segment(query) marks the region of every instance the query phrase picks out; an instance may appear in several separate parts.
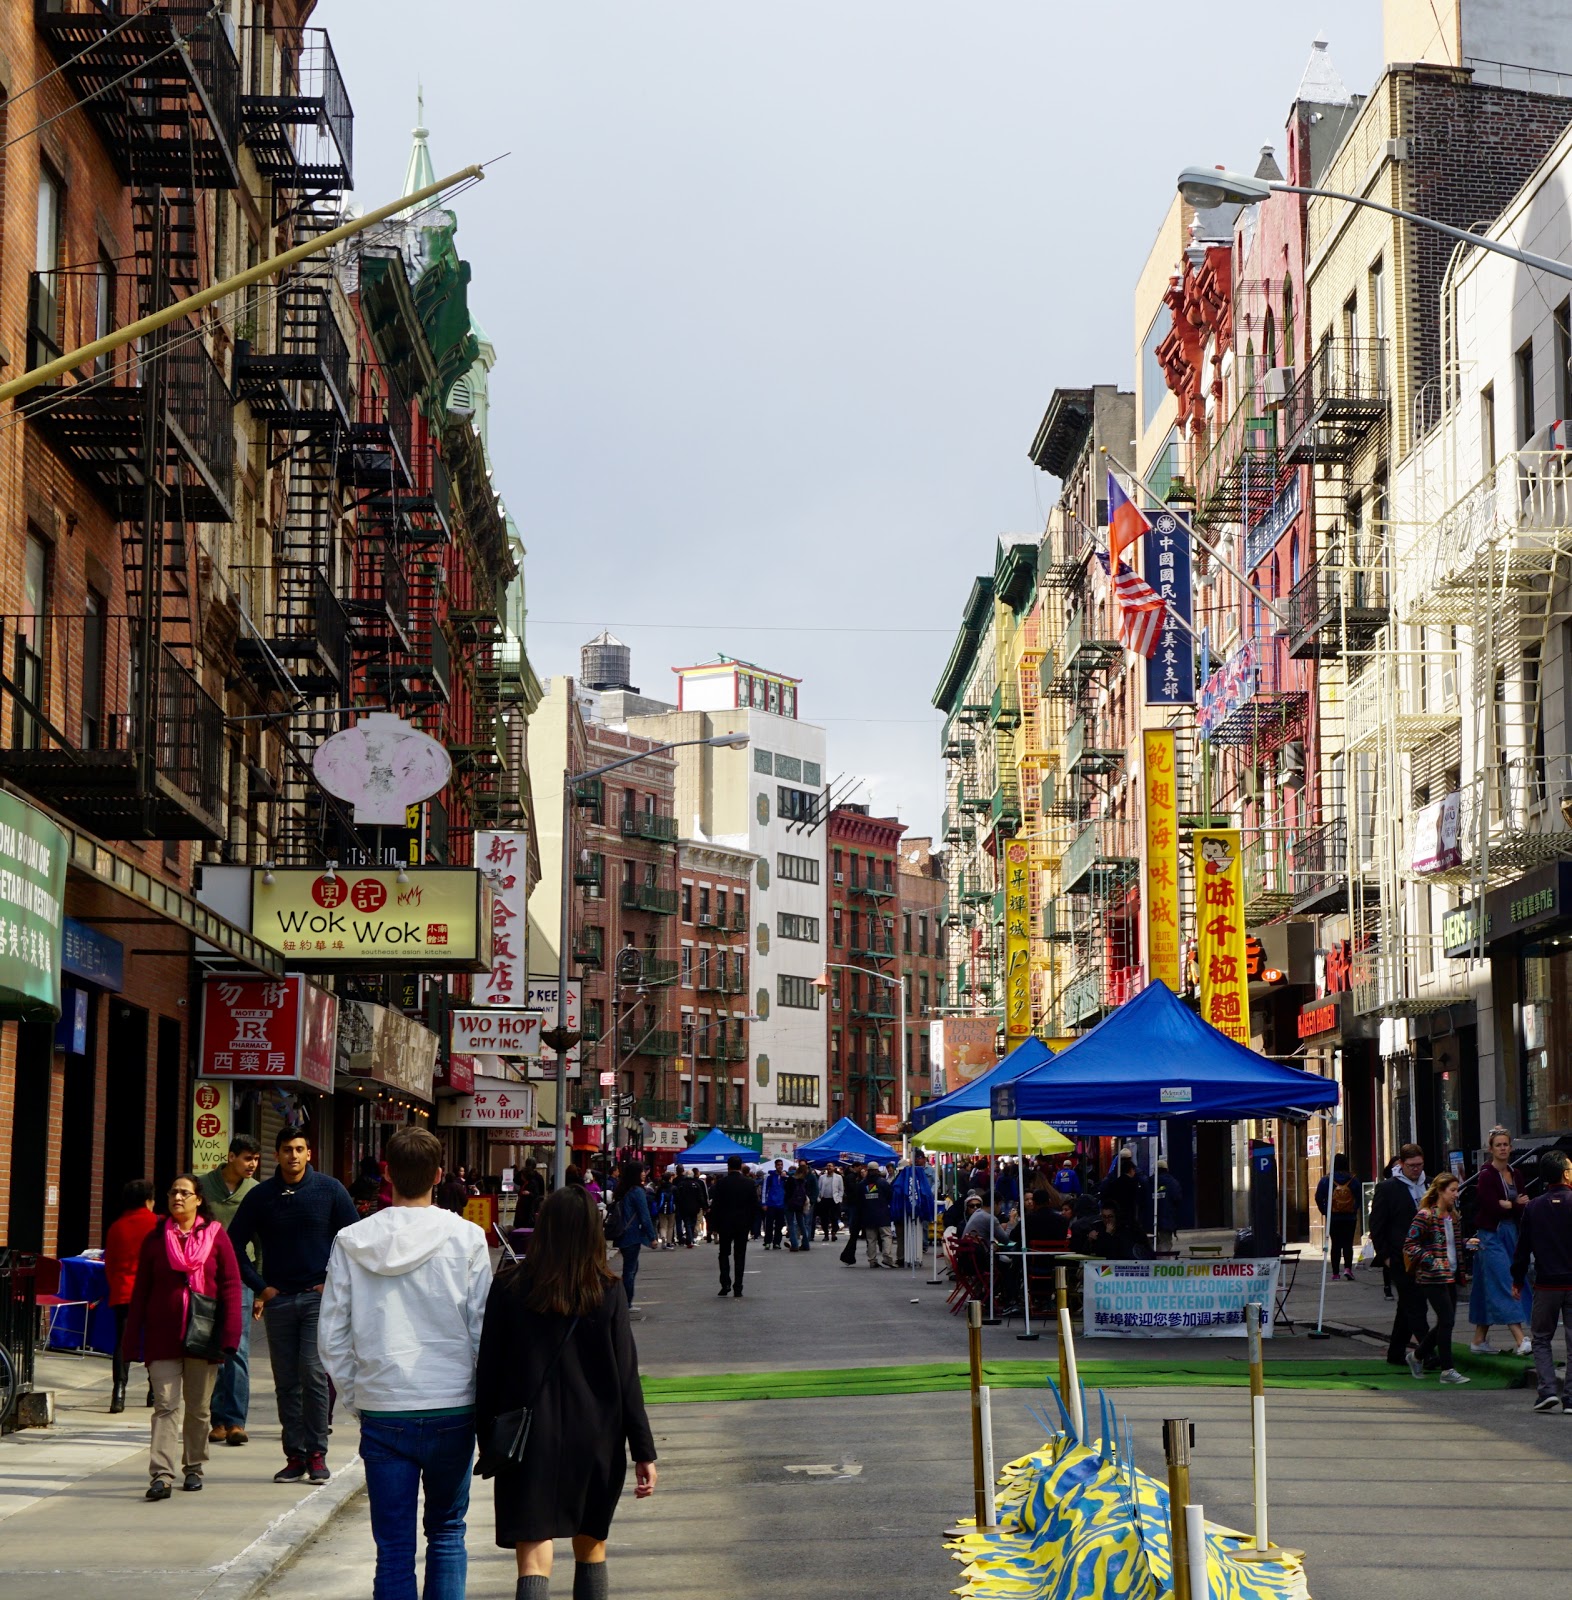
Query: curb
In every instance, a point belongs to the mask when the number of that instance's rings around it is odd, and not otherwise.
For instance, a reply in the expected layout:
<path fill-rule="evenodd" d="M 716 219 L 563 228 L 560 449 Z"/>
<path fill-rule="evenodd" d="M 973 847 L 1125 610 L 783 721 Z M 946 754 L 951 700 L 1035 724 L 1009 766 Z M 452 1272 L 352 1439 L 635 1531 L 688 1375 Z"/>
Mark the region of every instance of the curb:
<path fill-rule="evenodd" d="M 293 1561 L 313 1538 L 365 1489 L 364 1464 L 357 1456 L 331 1479 L 280 1516 L 251 1544 L 215 1569 L 213 1582 L 197 1592 L 202 1600 L 251 1600 L 270 1580 Z"/>

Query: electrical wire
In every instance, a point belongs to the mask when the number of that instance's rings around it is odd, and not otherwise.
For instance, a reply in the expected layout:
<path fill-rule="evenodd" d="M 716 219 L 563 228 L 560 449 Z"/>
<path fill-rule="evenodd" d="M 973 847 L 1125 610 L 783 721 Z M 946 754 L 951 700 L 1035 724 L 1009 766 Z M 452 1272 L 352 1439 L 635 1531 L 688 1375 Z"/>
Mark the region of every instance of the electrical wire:
<path fill-rule="evenodd" d="M 134 23 L 145 19 L 163 9 L 163 0 L 154 0 L 140 11 L 133 11 L 112 27 L 103 35 L 31 83 L 7 97 L 7 105 L 13 105 L 52 80 L 78 61 L 98 49 Z M 218 11 L 216 5 L 210 15 Z M 77 106 L 86 102 L 78 101 Z"/>

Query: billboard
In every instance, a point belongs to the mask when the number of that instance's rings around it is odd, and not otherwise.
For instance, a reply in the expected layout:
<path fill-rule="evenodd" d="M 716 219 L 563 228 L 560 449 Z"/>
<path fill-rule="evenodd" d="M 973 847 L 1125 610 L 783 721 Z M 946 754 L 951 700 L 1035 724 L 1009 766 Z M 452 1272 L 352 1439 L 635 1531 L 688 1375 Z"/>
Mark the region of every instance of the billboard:
<path fill-rule="evenodd" d="M 1030 965 L 1031 919 L 1029 893 L 1029 858 L 1027 841 L 1013 838 L 1005 845 L 1005 932 L 1006 978 L 1005 1012 L 1007 1044 L 1012 1047 L 1032 1032 Z"/>
<path fill-rule="evenodd" d="M 538 1059 L 541 1053 L 542 1014 L 538 1012 L 482 1006 L 471 1009 L 455 1010 L 450 1015 L 450 1050 L 464 1054 L 492 1055 Z"/>
<path fill-rule="evenodd" d="M 198 1072 L 204 1078 L 243 1080 L 304 1087 L 326 1092 L 332 1091 L 337 1041 L 338 999 L 296 973 L 278 978 L 211 976 L 204 982 Z"/>
<path fill-rule="evenodd" d="M 972 1081 L 993 1066 L 998 1059 L 996 1042 L 998 1021 L 992 1016 L 951 1016 L 930 1022 L 932 1059 L 936 1068 L 942 1065 L 946 1093 Z"/>

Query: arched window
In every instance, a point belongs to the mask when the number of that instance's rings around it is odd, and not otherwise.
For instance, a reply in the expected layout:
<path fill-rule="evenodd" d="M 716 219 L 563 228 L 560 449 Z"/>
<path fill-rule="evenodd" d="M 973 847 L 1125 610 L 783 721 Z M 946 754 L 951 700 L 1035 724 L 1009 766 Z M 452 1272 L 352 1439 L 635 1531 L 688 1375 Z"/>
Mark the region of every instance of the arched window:
<path fill-rule="evenodd" d="M 1277 355 L 1276 327 L 1272 311 L 1269 306 L 1265 316 L 1263 331 L 1263 341 L 1264 361 L 1267 369 L 1275 368 L 1278 364 Z"/>
<path fill-rule="evenodd" d="M 1301 562 L 1301 550 L 1299 534 L 1297 530 L 1291 535 L 1290 546 L 1290 565 L 1291 583 L 1297 587 L 1302 575 Z"/>
<path fill-rule="evenodd" d="M 1296 360 L 1294 305 L 1294 295 L 1292 279 L 1286 275 L 1283 284 L 1283 331 L 1284 365 L 1293 365 Z"/>

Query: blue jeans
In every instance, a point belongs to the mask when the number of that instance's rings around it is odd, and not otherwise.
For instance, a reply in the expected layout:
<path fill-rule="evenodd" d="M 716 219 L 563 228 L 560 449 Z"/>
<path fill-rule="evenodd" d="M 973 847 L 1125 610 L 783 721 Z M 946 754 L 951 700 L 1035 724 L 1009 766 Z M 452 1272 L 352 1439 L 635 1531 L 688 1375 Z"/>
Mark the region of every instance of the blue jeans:
<path fill-rule="evenodd" d="M 314 1455 L 326 1455 L 328 1442 L 329 1410 L 328 1380 L 319 1355 L 317 1335 L 321 1301 L 321 1292 L 310 1290 L 294 1294 L 279 1294 L 266 1303 L 264 1316 L 285 1456 L 307 1460 Z"/>
<path fill-rule="evenodd" d="M 214 1389 L 211 1407 L 212 1424 L 244 1428 L 248 1417 L 250 1392 L 249 1365 L 249 1343 L 251 1324 L 249 1292 L 244 1298 L 244 1305 L 239 1344 L 234 1354 L 223 1364 Z"/>
<path fill-rule="evenodd" d="M 619 1246 L 622 1262 L 622 1281 L 629 1306 L 634 1304 L 634 1287 L 639 1265 L 640 1252 L 642 1247 L 640 1243 L 624 1243 Z"/>
<path fill-rule="evenodd" d="M 694 1242 L 696 1218 L 685 1217 L 679 1210 L 676 1214 L 676 1238 L 679 1245 L 688 1245 Z"/>
<path fill-rule="evenodd" d="M 372 1600 L 418 1600 L 415 1571 L 417 1499 L 423 1485 L 425 1498 L 422 1524 L 426 1539 L 423 1600 L 464 1600 L 467 1574 L 465 1530 L 476 1435 L 474 1413 L 361 1417 L 360 1453 L 364 1463 L 372 1529 L 377 1551 Z"/>
<path fill-rule="evenodd" d="M 811 1241 L 811 1220 L 806 1212 L 787 1211 L 788 1243 L 793 1248 L 808 1249 Z"/>

